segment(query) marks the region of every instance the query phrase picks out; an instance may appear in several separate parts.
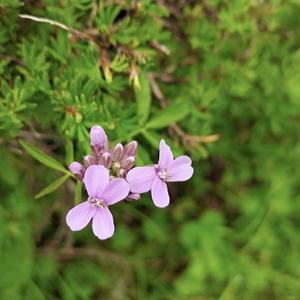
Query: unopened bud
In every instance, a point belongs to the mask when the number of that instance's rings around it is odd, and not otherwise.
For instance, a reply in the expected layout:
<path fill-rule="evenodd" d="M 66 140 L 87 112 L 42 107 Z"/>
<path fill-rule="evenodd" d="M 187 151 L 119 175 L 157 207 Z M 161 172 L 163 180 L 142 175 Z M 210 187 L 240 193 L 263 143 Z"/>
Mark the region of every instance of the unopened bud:
<path fill-rule="evenodd" d="M 131 141 L 131 142 L 127 144 L 124 148 L 124 154 L 128 156 L 135 156 L 136 154 L 136 152 L 138 144 L 136 141 Z"/>
<path fill-rule="evenodd" d="M 135 161 L 135 157 L 134 156 L 130 156 L 125 158 L 124 158 L 121 163 L 122 168 L 123 168 L 127 171 L 129 171 L 133 166 Z"/>
<path fill-rule="evenodd" d="M 120 160 L 123 156 L 124 154 L 123 145 L 119 143 L 119 144 L 116 145 L 112 151 L 112 160 L 115 161 L 120 161 Z"/>
<path fill-rule="evenodd" d="M 81 180 L 83 179 L 84 171 L 85 171 L 84 167 L 79 163 L 77 162 L 73 162 L 69 165 L 69 169 L 75 176 L 75 177 Z"/>
<path fill-rule="evenodd" d="M 86 155 L 84 158 L 84 165 L 86 168 L 90 166 L 90 165 L 97 164 L 96 158 L 95 157 L 90 155 Z"/>
<path fill-rule="evenodd" d="M 101 126 L 97 125 L 96 125 L 92 127 L 90 131 L 90 143 L 92 147 L 97 148 L 101 147 L 105 147 L 108 141 L 108 139 L 103 128 Z"/>
<path fill-rule="evenodd" d="M 110 153 L 108 152 L 104 152 L 106 153 L 103 153 L 99 159 L 99 164 L 100 164 L 106 167 L 107 168 L 109 168 L 111 164 L 112 160 L 112 157 Z"/>
<path fill-rule="evenodd" d="M 136 193 L 132 193 L 130 192 L 127 197 L 127 200 L 131 201 L 135 201 L 140 200 L 141 197 L 140 194 Z"/>

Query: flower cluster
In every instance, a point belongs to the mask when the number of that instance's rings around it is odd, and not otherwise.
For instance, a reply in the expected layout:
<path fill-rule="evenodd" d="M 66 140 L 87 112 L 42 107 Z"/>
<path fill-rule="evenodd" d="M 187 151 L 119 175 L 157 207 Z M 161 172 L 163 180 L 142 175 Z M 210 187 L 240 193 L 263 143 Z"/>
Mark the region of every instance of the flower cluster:
<path fill-rule="evenodd" d="M 69 168 L 76 178 L 83 182 L 88 194 L 88 199 L 84 202 L 76 206 L 69 211 L 66 217 L 67 224 L 74 232 L 83 229 L 92 219 L 92 226 L 94 234 L 100 239 L 106 239 L 112 236 L 114 232 L 114 224 L 113 217 L 108 207 L 124 199 L 133 200 L 139 200 L 141 193 L 151 191 L 151 195 L 154 205 L 161 208 L 168 206 L 170 199 L 166 182 L 172 182 L 185 181 L 191 178 L 193 171 L 192 162 L 190 158 L 184 155 L 174 159 L 171 149 L 164 140 L 160 140 L 159 159 L 157 164 L 151 166 L 137 167 L 133 168 L 135 161 L 137 146 L 137 142 L 133 141 L 124 146 L 120 143 L 110 149 L 107 136 L 101 126 L 96 125 L 91 128 L 90 135 L 92 154 L 85 156 L 83 164 L 76 162 L 71 163 Z"/>

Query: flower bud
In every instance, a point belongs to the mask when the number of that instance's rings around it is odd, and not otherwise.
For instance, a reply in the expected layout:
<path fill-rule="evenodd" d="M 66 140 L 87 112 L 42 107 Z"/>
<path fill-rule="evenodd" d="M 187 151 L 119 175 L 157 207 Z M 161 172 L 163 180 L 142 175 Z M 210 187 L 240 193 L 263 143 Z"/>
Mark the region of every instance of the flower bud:
<path fill-rule="evenodd" d="M 97 125 L 96 125 L 92 127 L 90 131 L 90 143 L 92 147 L 96 148 L 105 147 L 108 141 L 108 139 L 103 128 L 101 126 Z"/>
<path fill-rule="evenodd" d="M 100 156 L 99 160 L 99 164 L 100 164 L 106 167 L 106 168 L 110 168 L 111 163 L 112 161 L 112 157 L 110 153 L 109 152 L 105 152 Z"/>
<path fill-rule="evenodd" d="M 75 176 L 75 177 L 81 180 L 83 179 L 84 171 L 85 171 L 84 167 L 79 163 L 77 162 L 73 162 L 69 165 L 69 169 Z"/>
<path fill-rule="evenodd" d="M 86 155 L 85 157 L 84 155 L 84 165 L 86 168 L 90 166 L 90 165 L 97 164 L 96 158 L 95 157 L 90 155 Z"/>
<path fill-rule="evenodd" d="M 131 141 L 131 142 L 127 144 L 124 148 L 124 154 L 128 156 L 135 156 L 136 154 L 136 152 L 138 144 L 136 141 Z"/>
<path fill-rule="evenodd" d="M 131 201 L 135 201 L 140 200 L 141 197 L 140 194 L 136 193 L 132 193 L 130 192 L 127 197 L 127 200 Z"/>
<path fill-rule="evenodd" d="M 112 160 L 115 161 L 120 161 L 124 154 L 123 145 L 119 143 L 119 144 L 116 145 L 112 151 Z"/>
<path fill-rule="evenodd" d="M 133 166 L 135 161 L 135 157 L 134 156 L 130 156 L 125 158 L 124 158 L 121 163 L 122 168 L 126 170 L 127 171 L 129 171 Z"/>

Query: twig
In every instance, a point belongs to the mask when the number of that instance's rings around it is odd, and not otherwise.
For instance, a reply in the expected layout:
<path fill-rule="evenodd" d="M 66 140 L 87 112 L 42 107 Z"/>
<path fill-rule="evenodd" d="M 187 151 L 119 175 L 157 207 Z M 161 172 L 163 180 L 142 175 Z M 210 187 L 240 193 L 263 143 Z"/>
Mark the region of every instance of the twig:
<path fill-rule="evenodd" d="M 0 55 L 0 61 L 3 60 L 9 60 L 19 65 L 24 65 L 24 63 L 18 58 L 14 56 L 6 55 Z"/>
<path fill-rule="evenodd" d="M 148 77 L 150 85 L 150 86 L 155 97 L 160 101 L 160 105 L 164 108 L 168 106 L 168 101 L 164 96 L 157 83 L 155 79 L 155 77 L 153 73 L 148 73 Z"/>
<path fill-rule="evenodd" d="M 173 124 L 172 127 L 173 130 L 187 143 L 193 144 L 196 143 L 209 143 L 214 142 L 219 139 L 219 135 L 217 134 L 205 136 L 191 135 L 186 134 L 177 124 Z"/>
<path fill-rule="evenodd" d="M 45 23 L 58 27 L 75 35 L 83 39 L 86 39 L 94 42 L 94 41 L 91 36 L 72 27 L 64 24 L 57 21 L 46 18 L 38 17 L 26 14 L 20 14 L 19 17 L 23 19 L 29 19 L 38 22 Z"/>
<path fill-rule="evenodd" d="M 170 51 L 167 46 L 164 45 L 159 43 L 159 42 L 152 40 L 154 41 L 150 41 L 149 44 L 152 48 L 168 56 L 169 54 L 170 56 Z"/>
<path fill-rule="evenodd" d="M 99 6 L 98 0 L 94 0 L 92 5 L 92 9 L 89 18 L 88 16 L 87 25 L 88 28 L 92 28 L 93 22 L 93 20 L 97 14 Z"/>

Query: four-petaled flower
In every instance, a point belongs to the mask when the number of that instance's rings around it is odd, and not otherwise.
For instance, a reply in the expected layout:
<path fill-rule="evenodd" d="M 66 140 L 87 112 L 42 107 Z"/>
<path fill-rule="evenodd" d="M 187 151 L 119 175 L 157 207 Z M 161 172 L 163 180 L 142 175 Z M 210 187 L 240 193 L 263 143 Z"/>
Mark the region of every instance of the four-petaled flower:
<path fill-rule="evenodd" d="M 160 140 L 160 146 L 159 159 L 158 164 L 153 166 L 137 167 L 130 170 L 127 176 L 127 180 L 130 186 L 130 191 L 133 193 L 144 193 L 151 190 L 151 194 L 154 205 L 161 208 L 168 206 L 170 199 L 166 182 L 174 182 L 185 181 L 191 178 L 193 174 L 193 168 L 191 165 L 192 161 L 189 157 L 184 155 L 173 160 L 173 155 L 171 150 L 164 140 Z"/>
<path fill-rule="evenodd" d="M 89 197 L 86 201 L 76 206 L 69 211 L 66 217 L 67 225 L 74 231 L 78 231 L 87 226 L 92 218 L 92 228 L 95 235 L 100 239 L 106 239 L 112 236 L 114 232 L 114 224 L 113 217 L 108 207 L 109 206 L 118 202 L 126 198 L 129 192 L 129 185 L 125 179 L 120 178 L 109 180 L 109 172 L 103 165 L 91 165 L 86 169 L 83 180 Z"/>
<path fill-rule="evenodd" d="M 103 128 L 97 124 L 90 129 L 90 141 L 92 153 L 85 156 L 83 164 L 76 162 L 70 163 L 69 168 L 75 178 L 83 182 L 88 194 L 88 200 L 76 206 L 69 211 L 66 217 L 67 225 L 74 231 L 78 231 L 84 228 L 92 219 L 92 228 L 95 235 L 100 239 L 106 239 L 112 236 L 114 232 L 114 224 L 113 217 L 108 206 L 127 198 L 128 201 L 135 201 L 141 198 L 140 193 L 144 193 L 151 190 L 151 195 L 155 206 L 162 208 L 168 206 L 170 199 L 166 182 L 186 181 L 193 175 L 192 160 L 187 156 L 181 156 L 175 159 L 169 146 L 162 139 L 160 142 L 160 151 L 158 164 L 150 166 L 133 168 L 135 161 L 138 143 L 134 140 L 124 146 L 120 143 L 110 148 L 109 141 Z"/>

